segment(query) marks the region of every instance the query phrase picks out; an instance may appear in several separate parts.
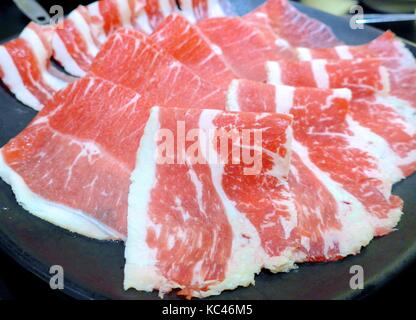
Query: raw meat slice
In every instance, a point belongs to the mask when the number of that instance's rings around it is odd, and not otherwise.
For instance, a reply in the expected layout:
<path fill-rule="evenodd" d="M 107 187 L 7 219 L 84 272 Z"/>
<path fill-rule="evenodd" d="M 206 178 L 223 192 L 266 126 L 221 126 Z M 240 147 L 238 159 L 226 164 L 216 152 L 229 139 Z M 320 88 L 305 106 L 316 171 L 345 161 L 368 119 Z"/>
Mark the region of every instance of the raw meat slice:
<path fill-rule="evenodd" d="M 166 18 L 149 38 L 152 41 L 158 46 L 162 48 L 176 59 L 188 67 L 202 78 L 226 89 L 235 77 L 233 73 L 226 65 L 221 54 L 214 51 L 196 27 L 192 25 L 183 17 L 177 14 L 173 14 Z"/>
<path fill-rule="evenodd" d="M 116 204 L 123 195 L 127 197 L 126 187 L 129 183 L 118 180 L 105 172 L 114 169 L 114 173 L 122 179 L 123 175 L 128 178 L 129 172 L 121 170 L 128 167 L 128 162 L 122 165 L 111 157 L 101 158 L 101 150 L 94 144 L 88 144 L 92 141 L 103 144 L 107 141 L 115 145 L 110 148 L 121 158 L 126 155 L 125 143 L 134 146 L 130 139 L 139 138 L 139 133 L 134 131 L 123 115 L 127 112 L 133 112 L 139 102 L 140 107 L 145 109 L 157 104 L 165 103 L 169 107 L 180 105 L 202 108 L 225 108 L 225 92 L 199 78 L 171 57 L 156 50 L 146 42 L 146 38 L 136 31 L 127 31 L 135 37 L 121 32 L 113 35 L 101 52 L 92 68 L 92 76 L 95 70 L 96 77 L 89 77 L 70 86 L 64 91 L 57 94 L 52 101 L 47 102 L 47 106 L 25 131 L 2 149 L 7 165 L 16 165 L 26 174 L 30 176 L 33 170 L 33 185 L 29 189 L 42 188 L 46 194 L 39 193 L 46 202 L 45 206 L 54 200 L 66 206 L 63 210 L 59 206 L 58 211 L 69 212 L 69 217 L 60 219 L 43 212 L 35 212 L 49 221 L 91 237 L 104 238 L 125 235 L 121 217 L 126 217 L 127 199 L 124 206 Z M 49 152 L 51 159 L 64 157 L 60 167 L 45 166 L 44 170 L 38 170 L 41 163 L 32 160 L 43 157 L 43 152 Z M 74 178 L 67 181 L 57 180 L 50 183 L 46 169 L 63 171 L 68 169 Z M 30 194 L 25 198 L 26 190 L 18 200 L 31 212 L 39 210 L 31 199 L 38 197 Z M 88 175 L 83 171 L 88 160 L 94 161 L 97 156 L 97 170 L 105 170 L 101 176 L 93 170 L 87 170 Z M 124 130 L 116 130 L 127 137 L 117 136 L 117 140 L 111 140 L 111 129 L 119 121 Z M 78 130 L 83 130 L 90 135 L 83 137 L 85 143 L 75 143 L 69 138 L 80 135 Z M 142 111 L 135 120 L 133 115 L 129 114 L 139 131 L 142 118 L 146 118 L 146 112 Z M 6 171 L 2 176 L 7 181 L 21 185 L 4 165 Z M 70 226 L 74 215 L 84 217 L 79 225 Z M 101 189 L 95 189 L 94 176 L 100 176 Z M 69 136 L 53 135 L 55 129 L 58 133 L 64 130 L 76 130 L 67 133 Z M 94 110 L 95 117 L 85 118 L 84 110 Z M 16 156 L 23 157 L 22 161 L 7 161 Z M 84 182 L 89 192 L 79 188 L 79 184 Z M 114 84 L 125 84 L 136 91 L 131 90 Z M 14 150 L 24 146 L 30 151 Z M 74 162 L 75 169 L 68 165 L 69 160 Z M 182 82 L 190 85 L 192 89 L 182 86 Z M 51 146 L 52 150 L 38 150 Z M 45 144 L 52 139 L 56 144 Z M 59 189 L 68 188 L 66 193 Z M 80 206 L 76 207 L 77 201 L 81 201 Z M 97 122 L 103 116 L 103 122 Z M 127 134 L 125 130 L 133 130 Z M 130 72 L 120 72 L 124 69 Z M 107 223 L 105 219 L 112 220 Z M 68 151 L 62 152 L 63 148 Z"/>
<path fill-rule="evenodd" d="M 279 219 L 286 219 L 278 213 L 279 198 L 278 189 L 282 187 L 288 172 L 291 117 L 275 114 L 230 113 L 211 110 L 153 108 L 137 153 L 136 167 L 132 175 L 132 183 L 129 193 L 128 236 L 126 246 L 125 289 L 132 288 L 149 291 L 158 289 L 161 295 L 175 288 L 181 288 L 180 295 L 202 297 L 217 294 L 224 290 L 233 289 L 240 285 L 246 286 L 254 282 L 254 276 L 267 263 L 277 269 L 287 266 L 287 260 L 277 256 L 271 257 L 266 253 L 259 232 L 280 231 L 267 239 L 273 250 L 279 237 L 284 237 L 283 224 Z M 260 174 L 247 175 L 244 169 L 251 169 L 246 163 L 232 164 L 229 153 L 222 151 L 214 130 L 225 130 L 218 133 L 221 138 L 234 131 L 244 135 L 243 130 L 262 130 L 262 139 L 258 142 L 243 141 L 241 146 L 234 139 L 232 144 L 240 154 L 244 149 L 257 150 L 263 164 Z M 178 125 L 181 121 L 186 124 L 187 136 L 191 130 L 201 129 L 198 138 L 187 141 L 184 146 L 187 151 L 195 144 L 203 151 L 198 155 L 188 152 L 179 163 L 180 150 L 174 151 L 174 163 L 167 164 L 154 157 L 164 140 L 156 141 L 154 137 L 160 132 L 160 128 L 168 129 L 174 142 L 181 135 Z M 257 194 L 256 203 L 245 190 L 257 190 L 260 185 L 263 191 L 262 197 Z M 257 212 L 269 216 L 254 227 Z M 218 155 L 225 163 L 209 160 Z M 231 144 L 227 137 L 225 145 Z M 287 221 L 289 230 L 291 221 Z"/>
<path fill-rule="evenodd" d="M 290 217 L 279 213 L 279 200 L 284 208 L 284 198 L 280 199 L 277 191 L 284 186 L 289 162 L 292 118 L 286 115 L 237 113 L 191 109 L 187 110 L 154 108 L 161 117 L 160 128 L 170 129 L 182 118 L 191 129 L 202 127 L 208 129 L 242 129 L 261 130 L 260 174 L 245 177 L 245 170 L 253 169 L 253 164 L 203 164 L 186 161 L 184 165 L 157 165 L 158 183 L 154 187 L 154 196 L 164 195 L 165 201 L 149 201 L 149 217 L 161 225 L 161 236 L 170 238 L 160 238 L 150 228 L 146 241 L 148 246 L 157 249 L 159 270 L 170 282 L 159 285 L 157 281 L 148 284 L 163 291 L 179 286 L 185 296 L 206 296 L 253 282 L 255 274 L 264 266 L 284 271 L 294 263 L 287 257 L 273 256 L 264 248 L 256 229 L 244 215 L 258 220 L 256 213 L 260 203 L 250 204 L 245 196 L 238 195 L 247 185 L 264 188 L 263 197 L 272 203 L 266 217 L 264 223 L 256 221 L 257 225 L 268 229 L 270 234 L 264 233 L 269 247 L 277 251 L 273 244 L 284 245 L 284 233 L 270 235 L 273 225 L 278 231 L 291 226 L 282 224 Z M 69 230 L 99 239 L 125 239 L 130 176 L 136 162 L 145 161 L 136 168 L 134 181 L 153 177 L 154 156 L 147 147 L 153 138 L 146 133 L 138 150 L 144 128 L 154 127 L 154 117 L 149 119 L 148 103 L 133 91 L 103 79 L 85 77 L 56 94 L 26 129 L 0 150 L 0 177 L 11 185 L 18 201 L 23 207 L 37 216 Z M 129 252 L 126 283 L 144 290 L 134 263 L 139 253 L 145 255 L 148 251 Z M 146 205 L 146 192 L 141 190 L 137 197 L 130 201 L 130 206 Z M 174 245 L 177 250 L 170 250 L 170 242 L 182 240 L 187 245 L 201 243 L 202 247 Z M 134 244 L 134 229 L 147 227 L 137 219 L 132 222 Z M 177 214 L 161 216 L 157 214 L 162 207 Z M 172 264 L 171 257 L 187 256 L 186 265 L 177 260 Z M 252 146 L 243 139 L 243 148 L 258 150 L 259 144 Z M 175 193 L 164 192 L 166 186 L 178 189 Z M 137 183 L 129 196 L 136 195 Z M 191 219 L 184 225 L 182 219 Z M 140 174 L 143 164 L 147 168 Z M 181 212 L 181 208 L 190 211 Z M 269 191 L 274 191 L 273 198 Z"/>
<path fill-rule="evenodd" d="M 352 59 L 379 58 L 384 67 L 388 69 L 390 77 L 390 89 L 392 95 L 408 102 L 412 105 L 416 107 L 416 61 L 411 52 L 405 46 L 402 41 L 396 38 L 392 32 L 388 31 L 371 42 L 360 46 L 347 46 L 343 45 L 332 48 L 319 49 L 297 48 L 300 60 L 327 59 L 339 59 L 348 60 Z"/>
<path fill-rule="evenodd" d="M 288 41 L 277 34 L 275 32 L 271 26 L 268 22 L 266 15 L 258 15 L 252 14 L 254 15 L 247 15 L 243 17 L 243 20 L 252 27 L 260 32 L 266 37 L 274 41 L 279 48 L 286 48 L 286 50 L 291 50 L 296 51 Z M 292 56 L 297 55 L 292 53 Z"/>
<path fill-rule="evenodd" d="M 69 14 L 68 18 L 58 25 L 42 27 L 32 23 L 28 25 L 20 37 L 25 39 L 31 51 L 36 52 L 43 65 L 47 65 L 51 74 L 65 82 L 71 82 L 75 80 L 60 72 L 56 68 L 50 67 L 50 60 L 53 52 L 54 58 L 60 63 L 69 74 L 76 76 L 83 76 L 88 69 L 101 44 L 105 42 L 107 33 L 109 33 L 121 26 L 131 26 L 133 16 L 141 7 L 140 0 L 101 0 L 93 3 L 87 7 L 80 6 Z M 28 99 L 34 102 L 34 99 L 30 98 Z"/>
<path fill-rule="evenodd" d="M 127 26 L 131 24 L 131 16 L 130 8 L 127 1 L 106 0 L 102 0 L 98 2 L 99 10 L 103 23 L 103 28 L 106 34 L 109 34 L 114 31 L 121 26 Z M 126 7 L 120 7 L 124 5 Z"/>
<path fill-rule="evenodd" d="M 154 50 L 148 45 L 131 36 L 115 34 L 114 39 L 120 40 L 124 45 L 110 39 L 108 43 L 109 49 L 120 48 L 119 52 L 104 49 L 95 66 L 99 69 L 101 78 L 88 78 L 81 80 L 58 93 L 26 130 L 2 149 L 2 155 L 4 159 L 1 176 L 14 187 L 19 202 L 27 209 L 45 219 L 70 230 L 95 238 L 120 238 L 126 235 L 127 195 L 128 179 L 132 168 L 126 145 L 134 147 L 134 141 L 139 141 L 141 124 L 146 118 L 146 112 L 136 110 L 139 106 L 146 109 L 154 104 L 163 102 L 170 106 L 174 106 L 175 102 L 198 107 L 209 106 L 223 109 L 226 97 L 216 98 L 222 91 L 208 84 L 185 69 L 176 61 Z M 134 49 L 128 57 L 137 57 L 127 61 L 129 66 L 138 66 L 130 69 L 133 80 L 140 68 L 150 73 L 143 72 L 142 77 L 131 82 L 125 77 L 119 78 L 109 70 L 98 67 L 100 63 L 106 63 L 106 59 L 120 62 L 115 68 L 119 70 L 123 69 L 122 60 L 111 54 L 127 54 L 129 49 Z M 139 98 L 138 93 L 113 83 L 117 81 L 127 83 L 135 89 L 144 93 L 148 99 Z M 58 160 L 56 166 L 51 167 L 49 162 L 33 160 L 46 158 Z M 181 88 L 181 80 L 190 85 L 195 84 L 192 90 Z M 158 75 L 168 83 L 163 86 L 163 81 L 147 80 Z M 111 133 L 116 123 L 121 123 L 116 135 Z M 23 183 L 17 173 L 26 181 L 27 188 Z M 95 166 L 88 170 L 89 161 Z M 177 86 L 176 91 L 165 90 Z M 104 79 L 107 74 L 109 80 Z M 147 54 L 148 60 L 144 59 Z"/>
<path fill-rule="evenodd" d="M 416 67 L 409 67 L 411 68 L 398 69 L 394 70 L 395 68 L 389 69 L 390 85 L 390 92 L 392 97 L 397 98 L 390 101 L 389 102 L 393 104 L 398 104 L 400 109 L 400 105 L 403 105 L 403 100 L 409 104 L 414 108 L 416 108 Z"/>
<path fill-rule="evenodd" d="M 396 38 L 396 36 L 391 31 L 387 31 L 372 41 L 366 44 L 355 46 L 341 45 L 330 48 L 297 48 L 299 59 L 304 60 L 320 59 L 333 60 L 341 59 L 344 60 L 375 58 L 382 58 L 394 62 L 400 62 L 399 65 L 403 67 L 415 65 L 415 59 L 409 50 L 405 48 L 403 42 Z"/>
<path fill-rule="evenodd" d="M 275 36 L 270 37 L 270 33 L 265 33 L 238 17 L 214 18 L 200 21 L 197 25 L 201 31 L 209 40 L 213 44 L 213 49 L 221 53 L 224 57 L 227 64 L 238 77 L 259 81 L 266 81 L 266 75 L 264 67 L 264 63 L 269 60 L 289 59 L 296 57 L 291 48 L 277 41 Z"/>
<path fill-rule="evenodd" d="M 60 62 L 67 72 L 78 77 L 85 75 L 88 70 L 93 59 L 97 53 L 101 45 L 106 41 L 108 36 L 121 27 L 133 27 L 146 33 L 151 33 L 163 20 L 167 16 L 172 13 L 177 11 L 176 1 L 172 0 L 103 0 L 92 3 L 86 7 L 80 6 L 70 13 L 68 17 L 56 31 L 53 38 L 54 58 Z"/>
<path fill-rule="evenodd" d="M 31 22 L 23 31 L 18 38 L 8 42 L 0 46 L 0 77 L 4 83 L 16 97 L 20 101 L 36 110 L 41 109 L 44 103 L 53 96 L 56 91 L 62 89 L 68 84 L 67 79 L 64 80 L 59 73 L 54 70 L 50 65 L 51 49 L 49 45 L 49 38 L 54 29 L 50 27 L 42 27 Z"/>
<path fill-rule="evenodd" d="M 179 7 L 183 16 L 187 18 L 189 22 L 194 23 L 201 20 L 214 17 L 223 17 L 232 14 L 228 1 L 218 0 L 178 0 Z"/>
<path fill-rule="evenodd" d="M 393 230 L 401 215 L 401 200 L 390 194 L 391 184 L 383 174 L 384 170 L 388 171 L 389 166 L 383 168 L 384 163 L 372 154 L 371 149 L 356 129 L 348 114 L 348 90 L 344 89 L 331 90 L 269 85 L 243 80 L 235 80 L 230 87 L 227 107 L 232 110 L 264 112 L 290 112 L 294 117 L 294 141 L 289 186 L 297 213 L 298 223 L 293 235 L 299 243 L 300 249 L 306 256 L 298 261 L 312 261 L 335 260 L 347 255 L 358 253 L 361 247 L 367 244 L 374 235 L 383 235 Z"/>
<path fill-rule="evenodd" d="M 73 10 L 63 22 L 57 27 L 52 39 L 52 44 L 54 57 L 64 68 L 69 74 L 80 77 L 85 75 L 88 70 L 93 59 L 99 50 L 99 35 L 94 32 L 99 27 L 93 26 L 99 23 L 96 19 L 92 19 L 86 7 L 80 6 L 77 9 Z"/>
<path fill-rule="evenodd" d="M 61 25 L 57 28 L 52 41 L 55 59 L 60 62 L 66 71 L 71 74 L 78 77 L 83 76 L 87 72 L 92 61 L 101 46 L 107 39 L 108 35 L 121 27 L 133 27 L 137 15 L 143 10 L 144 4 L 142 0 L 101 0 L 90 4 L 86 7 L 80 6 L 70 13 Z"/>
<path fill-rule="evenodd" d="M 135 15 L 144 5 L 142 1 L 136 0 L 101 0 L 92 3 L 87 6 L 89 14 L 93 19 L 97 19 L 100 21 L 104 36 L 105 35 L 109 35 L 120 27 L 125 27 L 132 26 L 134 21 Z"/>
<path fill-rule="evenodd" d="M 54 96 L 26 129 L 2 148 L 0 158 L 0 175 L 3 180 L 11 185 L 18 202 L 31 213 L 54 224 L 89 237 L 100 239 L 125 239 L 127 232 L 127 198 L 130 174 L 134 167 L 135 151 L 138 146 L 144 124 L 146 120 L 146 114 L 140 111 L 140 97 L 137 93 L 102 79 L 85 78 L 72 84 Z"/>
<path fill-rule="evenodd" d="M 348 88 L 352 90 L 354 98 L 364 97 L 374 94 L 387 95 L 389 88 L 389 81 L 388 74 L 386 70 L 379 59 L 332 60 L 317 59 L 312 61 L 300 61 L 268 62 L 266 66 L 269 82 L 275 84 L 281 84 L 295 86 L 326 88 Z"/>
<path fill-rule="evenodd" d="M 135 26 L 142 31 L 149 34 L 162 22 L 164 18 L 178 10 L 175 0 L 144 0 L 145 3 L 143 9 L 139 11 L 135 20 Z"/>
<path fill-rule="evenodd" d="M 373 133 L 380 137 L 389 145 L 391 157 L 386 154 L 383 157 L 388 157 L 390 161 L 396 164 L 403 174 L 392 177 L 393 182 L 398 182 L 403 178 L 407 177 L 416 172 L 416 111 L 414 111 L 406 117 L 399 112 L 384 98 L 367 98 L 365 99 L 354 99 L 351 103 L 351 114 L 354 120 L 358 122 L 363 127 L 367 128 Z M 366 136 L 370 136 L 369 132 Z"/>
<path fill-rule="evenodd" d="M 415 116 L 414 111 L 416 107 L 416 101 L 412 94 L 416 87 L 414 80 L 416 75 L 416 69 L 411 68 L 397 69 L 395 71 L 386 65 L 386 61 L 394 61 L 381 58 L 370 58 L 366 59 L 344 60 L 332 60 L 316 59 L 308 61 L 288 61 L 283 64 L 278 62 L 275 63 L 271 62 L 266 65 L 266 69 L 270 69 L 269 75 L 274 84 L 283 84 L 327 88 L 347 87 L 351 89 L 355 99 L 364 98 L 376 95 L 379 99 L 383 98 L 386 104 L 390 104 L 405 118 L 411 118 Z M 401 94 L 407 88 L 409 100 Z"/>
<path fill-rule="evenodd" d="M 210 83 L 195 74 L 185 66 L 171 56 L 156 48 L 148 41 L 146 36 L 139 32 L 125 29 L 113 34 L 100 51 L 91 67 L 90 74 L 107 79 L 113 82 L 130 88 L 144 96 L 150 105 L 162 105 L 166 107 L 171 107 L 179 106 L 183 107 L 224 109 L 225 103 L 225 90 Z"/>
<path fill-rule="evenodd" d="M 316 60 L 297 62 L 268 62 L 267 67 L 269 74 L 269 83 L 278 84 L 326 88 L 335 88 L 346 87 L 352 90 L 354 99 L 351 103 L 351 117 L 363 127 L 368 128 L 367 132 L 362 132 L 366 137 L 373 133 L 373 138 L 378 140 L 371 143 L 380 146 L 387 144 L 390 149 L 383 148 L 387 153 L 392 162 L 402 170 L 402 175 L 393 175 L 393 182 L 398 182 L 401 178 L 411 175 L 416 169 L 416 116 L 415 107 L 405 101 L 393 96 L 394 91 L 390 90 L 391 86 L 391 79 L 382 64 L 381 59 L 358 59 L 354 60 Z"/>
<path fill-rule="evenodd" d="M 175 76 L 176 82 L 169 80 L 169 73 L 171 69 L 171 62 L 166 62 L 161 52 L 158 57 L 153 48 L 145 43 L 146 39 L 143 35 L 131 30 L 125 30 L 113 35 L 114 41 L 110 40 L 106 45 L 109 49 L 103 48 L 91 69 L 92 74 L 103 77 L 107 76 L 113 81 L 129 86 L 143 95 L 154 104 L 161 104 L 167 106 L 174 106 L 175 101 L 180 101 L 187 107 L 198 108 L 210 106 L 212 108 L 223 108 L 225 104 L 225 99 L 222 94 L 214 93 L 215 102 L 211 103 L 196 97 L 195 93 L 203 97 L 206 90 L 201 90 L 202 86 L 193 93 L 194 97 L 184 99 L 184 93 L 177 98 L 176 94 L 180 94 L 180 88 L 169 91 L 167 97 L 164 91 L 156 94 L 164 85 L 153 86 L 148 79 L 158 82 L 159 72 L 163 80 L 167 79 L 170 87 L 175 87 L 175 83 L 192 83 L 188 80 L 180 81 L 181 77 L 179 73 Z M 290 213 L 284 211 L 284 205 L 276 202 L 276 198 L 285 196 L 283 187 L 276 190 L 270 187 L 273 183 L 270 177 L 251 181 L 241 181 L 247 184 L 257 183 L 259 187 L 250 189 L 259 191 L 254 195 L 253 190 L 250 195 L 238 193 L 235 188 L 225 189 L 230 193 L 229 197 L 245 196 L 246 200 L 246 208 L 250 205 L 258 207 L 259 201 L 250 204 L 249 199 L 263 199 L 264 207 L 268 209 L 263 211 L 263 216 L 259 212 L 253 213 L 247 212 L 247 216 L 250 216 L 256 226 L 260 228 L 263 222 L 268 225 L 269 233 L 265 232 L 261 237 L 269 254 L 275 258 L 264 264 L 269 268 L 277 270 L 272 261 L 281 263 L 290 259 L 290 252 L 283 252 L 284 242 L 280 240 L 280 246 L 276 245 L 277 240 L 282 234 L 281 229 L 272 229 L 282 227 L 270 222 L 276 216 L 271 215 L 274 211 L 280 210 L 280 215 L 282 219 L 294 220 Z M 122 78 L 112 70 L 134 70 L 134 75 L 140 75 L 141 79 L 135 78 L 126 71 L 121 73 Z M 148 50 L 152 58 L 143 54 L 143 50 Z M 265 186 L 269 186 L 268 193 L 262 191 Z M 139 66 L 134 68 L 123 68 L 123 66 Z M 117 67 L 110 64 L 117 62 Z M 230 174 L 229 181 L 234 180 Z M 158 72 L 152 70 L 157 67 Z M 245 213 L 243 208 L 238 209 Z M 239 183 L 238 179 L 233 184 Z M 284 264 L 290 265 L 289 261 Z M 232 200 L 237 202 L 238 198 Z M 275 201 L 270 200 L 271 196 Z M 148 62 L 152 63 L 148 67 Z M 204 82 L 200 79 L 199 83 Z M 148 91 L 151 95 L 147 96 Z M 128 78 L 135 79 L 132 81 Z"/>
<path fill-rule="evenodd" d="M 297 217 L 291 201 L 287 181 L 281 177 L 287 178 L 291 150 L 292 130 L 283 136 L 274 131 L 277 126 L 286 125 L 288 119 L 284 119 L 280 114 L 274 119 L 256 112 L 252 117 L 257 124 L 253 125 L 249 122 L 254 128 L 262 132 L 262 165 L 251 167 L 256 170 L 250 174 L 245 172 L 248 168 L 244 165 L 233 165 L 233 154 L 228 154 L 228 160 L 223 167 L 211 167 L 217 182 L 221 182 L 220 190 L 228 209 L 236 210 L 248 220 L 254 228 L 261 246 L 258 252 L 262 252 L 262 267 L 274 272 L 286 272 L 294 267 L 294 263 L 298 258 L 297 243 L 293 242 L 292 231 L 296 225 Z M 247 120 L 234 121 L 231 125 L 227 122 L 233 117 L 228 117 L 222 120 L 216 119 L 213 124 L 220 127 L 224 126 L 232 130 L 234 126 L 246 125 L 248 116 L 243 113 L 236 113 Z M 264 150 L 277 150 L 272 152 L 268 152 Z"/>
<path fill-rule="evenodd" d="M 266 3 L 245 16 L 244 19 L 259 26 L 259 28 L 272 28 L 277 35 L 289 42 L 291 46 L 296 46 L 312 48 L 321 48 L 337 46 L 341 43 L 335 36 L 332 31 L 327 25 L 304 14 L 299 11 L 286 0 L 267 0 Z"/>

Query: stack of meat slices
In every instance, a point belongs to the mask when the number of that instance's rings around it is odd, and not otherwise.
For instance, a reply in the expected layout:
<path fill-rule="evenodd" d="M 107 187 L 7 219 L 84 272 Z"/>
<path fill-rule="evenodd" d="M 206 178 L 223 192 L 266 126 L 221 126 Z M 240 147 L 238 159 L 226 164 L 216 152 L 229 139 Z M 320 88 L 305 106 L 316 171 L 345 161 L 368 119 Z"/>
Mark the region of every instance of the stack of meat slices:
<path fill-rule="evenodd" d="M 402 214 L 402 200 L 391 194 L 392 185 L 416 171 L 416 62 L 410 53 L 390 31 L 365 46 L 349 47 L 339 42 L 327 26 L 302 14 L 285 0 L 270 0 L 244 17 L 233 16 L 225 0 L 183 0 L 178 2 L 169 0 L 102 0 L 74 10 L 60 25 L 44 27 L 30 24 L 19 37 L 0 47 L 0 77 L 17 99 L 40 112 L 25 130 L 0 149 L 0 175 L 12 188 L 19 203 L 32 214 L 71 231 L 100 240 L 119 239 L 126 241 L 125 287 L 148 291 L 159 290 L 161 295 L 174 289 L 186 297 L 205 297 L 238 287 L 253 284 L 255 275 L 265 268 L 274 272 L 289 271 L 301 262 L 333 261 L 358 252 L 376 236 L 386 235 L 395 228 Z M 261 133 L 261 138 L 226 142 L 231 149 L 224 153 L 218 141 L 221 137 L 194 132 L 220 132 L 224 135 L 244 131 Z M 188 133 L 194 138 L 183 140 L 166 159 L 160 152 L 160 147 Z M 235 161 L 234 155 L 248 155 L 253 162 Z M 63 74 L 51 65 L 53 57 L 67 72 Z M 161 132 L 170 132 L 159 140 Z"/>

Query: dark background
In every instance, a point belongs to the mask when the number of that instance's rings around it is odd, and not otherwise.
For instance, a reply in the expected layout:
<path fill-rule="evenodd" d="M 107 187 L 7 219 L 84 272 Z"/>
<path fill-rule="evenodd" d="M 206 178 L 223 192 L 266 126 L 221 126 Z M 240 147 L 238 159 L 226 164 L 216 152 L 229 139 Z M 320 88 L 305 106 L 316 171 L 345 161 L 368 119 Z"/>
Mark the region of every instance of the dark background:
<path fill-rule="evenodd" d="M 71 298 L 58 291 L 52 291 L 47 284 L 21 267 L 0 249 L 0 300 L 5 299 L 66 300 Z M 406 298 L 416 282 L 416 262 L 415 262 L 389 283 L 378 291 L 367 297 L 367 299 L 376 300 L 383 300 L 402 299 Z M 18 34 L 29 21 L 24 15 L 20 13 L 11 0 L 0 1 L 0 41 L 8 37 Z M 376 26 L 385 30 L 390 29 L 403 38 L 416 43 L 416 24 L 412 22 L 400 22 L 402 23 L 382 24 Z M 66 14 L 80 4 L 90 3 L 91 1 L 40 0 L 40 2 L 46 9 L 53 5 L 58 4 L 62 5 Z M 364 12 L 375 12 L 366 7 Z"/>

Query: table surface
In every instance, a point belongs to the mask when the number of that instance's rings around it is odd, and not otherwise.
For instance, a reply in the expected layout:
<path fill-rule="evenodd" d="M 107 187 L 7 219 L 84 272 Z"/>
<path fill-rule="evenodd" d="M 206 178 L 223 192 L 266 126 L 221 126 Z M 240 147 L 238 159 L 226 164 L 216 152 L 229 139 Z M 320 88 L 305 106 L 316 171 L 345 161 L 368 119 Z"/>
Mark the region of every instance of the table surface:
<path fill-rule="evenodd" d="M 21 267 L 13 260 L 0 250 L 0 299 L 31 299 L 66 300 L 71 298 L 58 291 L 49 289 L 49 285 Z M 373 300 L 404 299 L 413 288 L 413 284 L 416 283 L 416 262 L 380 290 L 367 298 Z M 1 23 L 0 32 L 0 40 L 14 35 L 20 32 L 29 21 L 26 17 L 21 14 L 10 0 L 0 2 L 0 19 Z M 401 37 L 416 43 L 416 24 L 411 22 L 401 23 L 379 24 L 376 26 L 384 30 L 390 29 Z M 56 4 L 60 4 L 64 7 L 64 12 L 68 13 L 79 4 L 85 4 L 92 1 L 86 1 L 40 0 L 39 2 L 46 8 Z M 364 12 L 374 12 L 368 9 Z"/>

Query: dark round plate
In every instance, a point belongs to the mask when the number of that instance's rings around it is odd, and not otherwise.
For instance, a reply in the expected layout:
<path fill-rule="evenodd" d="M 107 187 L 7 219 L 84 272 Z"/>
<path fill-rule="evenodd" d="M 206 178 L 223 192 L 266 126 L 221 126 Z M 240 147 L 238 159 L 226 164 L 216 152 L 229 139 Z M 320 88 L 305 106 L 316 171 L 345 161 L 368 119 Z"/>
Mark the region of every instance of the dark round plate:
<path fill-rule="evenodd" d="M 0 244 L 1 248 L 27 269 L 46 281 L 50 279 L 49 269 L 53 265 L 63 266 L 65 273 L 65 293 L 77 298 L 94 299 L 106 298 L 119 299 L 157 299 L 157 293 L 144 293 L 131 290 L 125 292 L 122 286 L 123 282 L 124 248 L 123 244 L 118 242 L 102 242 L 89 239 L 66 231 L 30 215 L 18 205 L 9 186 L 0 181 Z M 286 274 L 272 274 L 265 271 L 256 278 L 256 285 L 227 292 L 210 299 L 337 299 L 361 297 L 370 293 L 397 274 L 416 257 L 416 199 L 415 195 L 416 185 L 416 174 L 394 186 L 394 193 L 402 197 L 405 202 L 404 214 L 397 231 L 388 236 L 374 240 L 360 255 L 347 258 L 339 262 L 301 265 L 298 269 Z M 0 146 L 19 133 L 35 115 L 34 111 L 18 103 L 5 88 L 0 88 Z M 350 44 L 365 43 L 379 35 L 380 31 L 367 27 L 362 30 L 351 30 L 347 20 L 297 5 L 301 10 L 331 26 L 339 38 Z M 354 265 L 363 266 L 365 281 L 364 290 L 352 290 L 349 285 L 351 277 L 350 268 Z M 234 8 L 239 14 L 243 14 L 254 8 L 262 1 L 232 1 Z M 410 48 L 416 55 L 416 47 Z M 176 298 L 173 294 L 165 298 Z"/>

